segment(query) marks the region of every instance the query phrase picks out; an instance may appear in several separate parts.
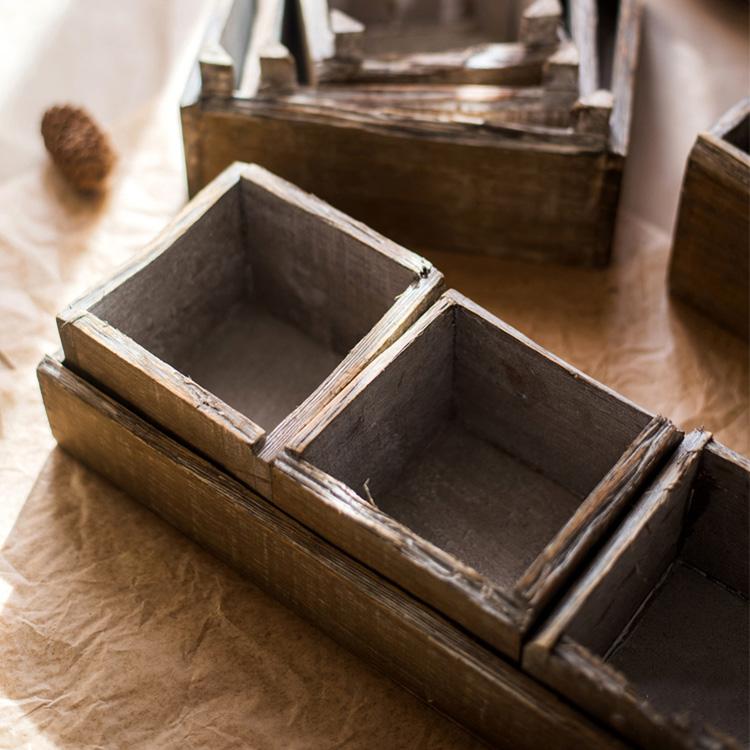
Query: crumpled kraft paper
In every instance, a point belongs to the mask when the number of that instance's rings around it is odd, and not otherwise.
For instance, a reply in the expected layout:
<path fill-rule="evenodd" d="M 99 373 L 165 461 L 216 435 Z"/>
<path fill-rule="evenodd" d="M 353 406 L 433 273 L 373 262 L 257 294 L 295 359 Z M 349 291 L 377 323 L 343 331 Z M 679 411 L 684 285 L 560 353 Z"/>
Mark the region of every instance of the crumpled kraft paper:
<path fill-rule="evenodd" d="M 138 251 L 184 203 L 185 193 L 178 115 L 179 96 L 199 42 L 211 0 L 132 0 L 128 3 L 73 0 L 0 1 L 0 426 L 0 748 L 352 748 L 473 747 L 473 739 L 382 677 L 53 446 L 33 371 L 42 354 L 59 348 L 54 313 Z M 746 90 L 746 3 L 728 1 L 706 4 L 699 0 L 649 0 L 631 152 L 613 268 L 606 271 L 564 269 L 430 253 L 451 284 L 582 370 L 646 407 L 669 416 L 683 428 L 703 424 L 731 447 L 748 454 L 748 351 L 741 342 L 667 297 L 664 284 L 671 231 L 685 158 L 698 129 L 707 127 Z M 43 109 L 61 100 L 86 105 L 111 134 L 121 156 L 110 195 L 94 204 L 73 197 L 47 163 L 37 129 Z"/>

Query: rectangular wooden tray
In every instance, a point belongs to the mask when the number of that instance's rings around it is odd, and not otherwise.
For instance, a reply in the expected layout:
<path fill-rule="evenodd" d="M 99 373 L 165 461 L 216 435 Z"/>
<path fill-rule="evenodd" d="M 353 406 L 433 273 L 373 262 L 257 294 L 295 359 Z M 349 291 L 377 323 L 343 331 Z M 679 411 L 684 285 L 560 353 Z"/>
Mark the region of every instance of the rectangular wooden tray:
<path fill-rule="evenodd" d="M 535 639 L 524 649 L 524 668 L 641 746 L 671 748 L 741 748 L 750 742 L 750 670 L 748 596 L 750 461 L 711 440 L 708 433 L 696 432 L 687 436 L 673 457 Z"/>
<path fill-rule="evenodd" d="M 673 294 L 712 318 L 717 323 L 748 341 L 750 334 L 750 98 L 746 98 L 726 113 L 710 131 L 699 134 L 691 151 L 686 167 L 672 252 L 669 282 Z"/>
<path fill-rule="evenodd" d="M 624 161 L 627 153 L 640 24 L 639 0 L 609 2 L 540 0 L 525 12 L 519 41 L 472 45 L 437 53 L 400 54 L 394 58 L 368 52 L 368 39 L 378 36 L 376 23 L 370 33 L 336 11 L 329 16 L 326 0 L 288 1 L 287 9 L 298 9 L 290 22 L 273 25 L 236 11 L 237 6 L 225 2 L 222 13 L 212 21 L 201 56 L 183 96 L 181 111 L 189 190 L 194 193 L 234 160 L 256 161 L 410 247 L 522 258 L 601 267 L 609 262 Z M 249 88 L 243 86 L 247 64 L 260 73 Z M 478 5 L 488 16 L 498 12 L 486 1 Z M 466 39 L 476 41 L 476 26 L 468 30 Z M 268 43 L 261 49 L 251 41 L 260 37 Z M 519 12 L 525 4 L 518 0 L 510 5 Z M 549 27 L 549 18 L 564 20 Z"/>
<path fill-rule="evenodd" d="M 572 573 L 632 501 L 641 484 L 656 470 L 681 436 L 667 420 L 650 415 L 559 360 L 457 293 L 450 290 L 404 335 L 357 376 L 293 438 L 273 462 L 272 501 L 337 546 L 423 600 L 511 658 L 520 659 L 522 641 L 544 609 L 559 596 Z"/>
<path fill-rule="evenodd" d="M 601 728 L 511 664 L 481 646 L 441 616 L 325 542 L 285 514 L 63 366 L 58 358 L 46 357 L 39 366 L 38 375 L 52 431 L 62 447 L 144 504 L 347 648 L 439 710 L 459 722 L 496 747 L 533 749 L 546 747 L 574 750 L 627 747 L 614 734 Z"/>
<path fill-rule="evenodd" d="M 268 497 L 271 460 L 294 432 L 378 353 L 391 343 L 439 296 L 443 277 L 429 263 L 258 166 L 232 165 L 188 205 L 143 255 L 110 280 L 72 304 L 58 318 L 61 341 L 70 366 L 106 388 L 135 409 Z"/>

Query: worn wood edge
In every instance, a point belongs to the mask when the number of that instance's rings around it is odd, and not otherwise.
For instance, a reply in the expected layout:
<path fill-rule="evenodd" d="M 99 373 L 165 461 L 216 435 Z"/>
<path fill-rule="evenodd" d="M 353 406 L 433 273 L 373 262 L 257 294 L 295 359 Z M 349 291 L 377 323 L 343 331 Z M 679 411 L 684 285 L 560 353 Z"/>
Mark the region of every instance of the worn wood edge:
<path fill-rule="evenodd" d="M 750 97 L 745 97 L 738 102 L 726 112 L 721 117 L 709 131 L 713 135 L 718 138 L 723 139 L 746 117 L 750 115 Z"/>
<path fill-rule="evenodd" d="M 210 17 L 198 56 L 197 65 L 200 72 L 200 89 L 201 95 L 208 95 L 231 96 L 235 86 L 236 71 L 234 61 L 221 43 L 221 36 L 230 16 L 235 0 L 219 0 Z"/>
<path fill-rule="evenodd" d="M 742 151 L 730 143 L 709 132 L 703 132 L 698 135 L 688 160 L 688 170 L 701 168 L 715 181 L 723 182 L 733 189 L 741 191 L 750 191 L 750 155 Z"/>
<path fill-rule="evenodd" d="M 274 81 L 263 80 L 263 68 L 261 60 L 265 50 L 269 48 L 282 47 L 288 56 L 288 51 L 282 44 L 282 32 L 285 9 L 285 0 L 257 0 L 247 49 L 241 64 L 241 69 L 237 71 L 239 80 L 236 90 L 235 95 L 241 97 L 250 97 L 255 95 L 262 86 L 272 85 Z"/>
<path fill-rule="evenodd" d="M 586 556 L 606 534 L 629 506 L 638 491 L 682 438 L 682 434 L 666 419 L 657 415 L 631 443 L 615 465 L 587 497 L 566 525 L 534 561 L 516 585 L 515 594 L 527 609 L 527 627 L 573 575 Z"/>
<path fill-rule="evenodd" d="M 437 547 L 368 502 L 352 489 L 306 461 L 287 453 L 277 456 L 272 465 L 272 498 L 274 503 L 327 540 L 458 623 L 470 632 L 515 661 L 520 661 L 520 625 L 522 613 L 497 585 L 454 556 Z"/>
<path fill-rule="evenodd" d="M 237 511 L 246 526 L 255 528 L 266 550 L 269 539 L 294 550 L 298 563 L 313 568 L 320 577 L 332 581 L 322 594 L 345 586 L 373 610 L 372 624 L 390 620 L 378 627 L 380 639 L 374 643 L 367 635 L 342 626 L 337 616 L 319 617 L 320 605 L 327 606 L 327 600 L 304 598 L 304 591 L 275 583 L 267 568 L 238 560 L 236 545 L 222 549 L 177 524 L 178 528 L 245 575 L 271 595 L 307 619 L 339 643 L 450 718 L 461 708 L 485 723 L 487 706 L 476 706 L 466 692 L 470 686 L 511 704 L 511 725 L 484 737 L 505 747 L 536 747 L 528 729 L 544 726 L 566 748 L 626 748 L 623 742 L 599 727 L 524 674 L 474 642 L 435 613 L 324 542 L 289 517 L 129 411 L 62 366 L 59 359 L 46 356 L 36 370 L 53 432 L 57 432 L 51 407 L 55 392 L 65 392 L 84 407 L 97 411 L 100 418 L 114 422 L 142 446 L 185 475 L 185 488 L 196 482 L 206 486 L 219 504 Z M 413 674 L 407 657 L 411 649 L 398 649 L 395 662 L 384 640 L 405 641 L 425 652 L 430 663 L 417 662 L 424 670 L 422 675 Z M 453 677 L 434 689 L 448 688 L 449 695 L 434 695 L 430 676 L 442 670 Z M 156 515 L 164 515 L 157 499 L 140 498 Z M 74 450 L 75 456 L 95 471 L 104 471 L 104 467 L 90 465 L 87 454 Z M 513 717 L 524 711 L 534 720 L 525 727 Z M 117 453 L 112 459 L 126 466 L 128 459 Z"/>
<path fill-rule="evenodd" d="M 750 475 L 750 458 L 731 449 L 716 440 L 711 440 L 707 445 L 705 450 L 734 465 L 739 469 Z"/>
<path fill-rule="evenodd" d="M 642 0 L 620 0 L 612 73 L 612 89 L 614 101 L 610 124 L 609 149 L 611 153 L 626 157 L 628 151 L 630 134 L 642 30 L 643 4 Z"/>
<path fill-rule="evenodd" d="M 523 666 L 526 671 L 544 680 L 548 661 L 553 658 L 554 651 L 569 624 L 591 594 L 598 582 L 617 562 L 629 545 L 629 540 L 643 528 L 648 526 L 650 519 L 669 499 L 671 489 L 685 476 L 697 466 L 706 445 L 711 438 L 711 434 L 697 429 L 684 437 L 667 465 L 646 490 L 612 537 L 543 625 L 535 637 L 523 649 Z"/>
<path fill-rule="evenodd" d="M 270 468 L 256 456 L 266 441 L 266 432 L 249 418 L 234 409 L 197 383 L 152 354 L 122 332 L 88 312 L 83 312 L 71 319 L 60 321 L 59 333 L 67 363 L 124 399 L 132 400 L 131 406 L 157 424 L 169 425 L 181 440 L 190 441 L 195 449 L 205 455 L 210 455 L 227 470 L 253 486 L 266 487 L 270 480 Z"/>
<path fill-rule="evenodd" d="M 459 115 L 437 121 L 429 117 L 396 113 L 371 114 L 360 111 L 332 111 L 330 107 L 321 107 L 310 104 L 291 106 L 279 100 L 258 98 L 250 100 L 223 100 L 215 97 L 203 102 L 202 109 L 203 114 L 218 113 L 242 121 L 249 117 L 254 117 L 324 125 L 329 127 L 362 129 L 391 137 L 418 138 L 470 146 L 477 145 L 506 149 L 531 150 L 550 153 L 575 154 L 605 153 L 608 147 L 607 138 L 601 134 L 576 132 L 572 127 L 562 128 L 524 124 L 493 124 L 484 118 Z"/>
<path fill-rule="evenodd" d="M 599 89 L 597 36 L 598 18 L 598 8 L 595 0 L 571 0 L 570 21 L 572 39 L 579 53 L 580 62 L 579 69 L 579 91 L 581 96 L 587 96 Z"/>
<path fill-rule="evenodd" d="M 316 422 L 320 414 L 331 401 L 344 391 L 351 381 L 376 358 L 399 340 L 404 334 L 438 299 L 444 288 L 443 274 L 430 266 L 428 271 L 425 266 L 421 275 L 397 298 L 392 306 L 316 390 L 271 432 L 260 452 L 259 458 L 270 463 L 279 452 L 289 445 L 297 445 L 302 436 L 307 434 L 309 425 Z"/>

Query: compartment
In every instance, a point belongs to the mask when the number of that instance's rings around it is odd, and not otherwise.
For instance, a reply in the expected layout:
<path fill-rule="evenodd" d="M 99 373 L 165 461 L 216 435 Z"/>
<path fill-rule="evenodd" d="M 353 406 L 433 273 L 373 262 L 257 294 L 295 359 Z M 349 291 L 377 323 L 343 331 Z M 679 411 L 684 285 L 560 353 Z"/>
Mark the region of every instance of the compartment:
<path fill-rule="evenodd" d="M 363 364 L 400 333 L 437 292 L 441 277 L 427 262 L 388 241 L 257 167 L 236 167 L 224 175 L 171 226 L 146 256 L 111 282 L 69 308 L 60 318 L 60 331 L 67 360 L 163 427 L 243 477 L 256 475 L 293 424 L 304 419 L 305 404 L 312 399 L 308 412 L 329 398 Z"/>
<path fill-rule="evenodd" d="M 697 432 L 687 437 L 672 460 L 634 508 L 618 532 L 534 642 L 527 647 L 523 663 L 531 671 L 644 747 L 738 747 L 750 744 L 748 706 L 750 702 L 750 626 L 748 592 L 750 462 Z"/>
<path fill-rule="evenodd" d="M 515 657 L 521 639 L 539 612 L 558 594 L 569 574 L 627 504 L 632 493 L 677 439 L 676 431 L 663 419 L 655 418 L 573 370 L 452 291 L 411 330 L 361 374 L 275 461 L 272 492 L 274 500 L 317 530 Z"/>

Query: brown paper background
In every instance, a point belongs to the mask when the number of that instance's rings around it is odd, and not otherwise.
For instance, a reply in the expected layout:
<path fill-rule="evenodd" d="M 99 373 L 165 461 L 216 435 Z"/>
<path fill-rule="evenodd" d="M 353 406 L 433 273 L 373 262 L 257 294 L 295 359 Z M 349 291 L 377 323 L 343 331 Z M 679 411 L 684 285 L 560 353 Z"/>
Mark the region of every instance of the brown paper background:
<path fill-rule="evenodd" d="M 0 748 L 202 748 L 471 747 L 472 739 L 363 664 L 52 446 L 33 370 L 41 355 L 58 347 L 53 314 L 67 302 L 137 252 L 166 222 L 185 200 L 177 103 L 205 21 L 209 0 L 29 0 L 0 0 L 0 341 Z M 613 268 L 603 272 L 553 268 L 438 254 L 430 255 L 455 286 L 570 362 L 649 409 L 665 414 L 684 427 L 704 425 L 729 446 L 748 454 L 748 350 L 742 343 L 667 297 L 664 285 L 671 233 L 685 159 L 695 136 L 748 90 L 747 3 L 742 0 L 650 0 L 647 4 L 632 146 Z M 96 206 L 70 196 L 45 159 L 37 127 L 43 108 L 62 100 L 85 104 L 109 128 L 121 157 L 111 194 Z"/>

